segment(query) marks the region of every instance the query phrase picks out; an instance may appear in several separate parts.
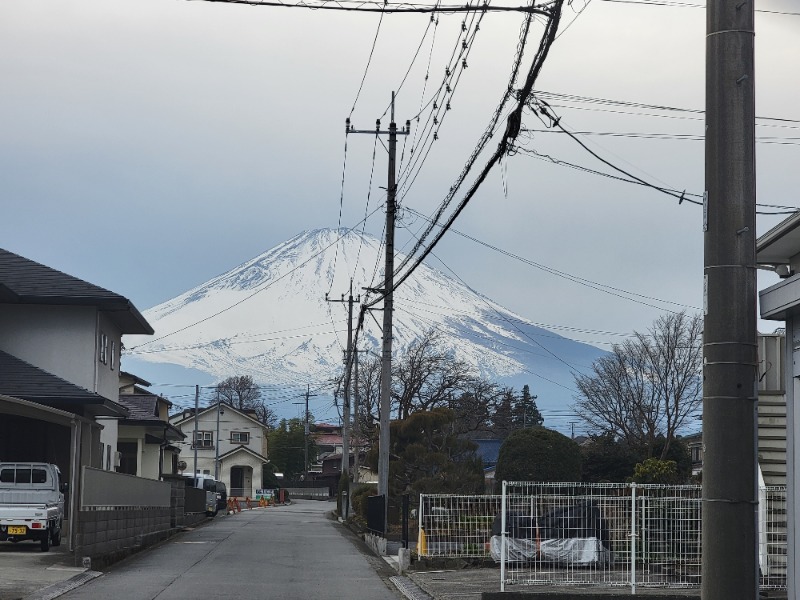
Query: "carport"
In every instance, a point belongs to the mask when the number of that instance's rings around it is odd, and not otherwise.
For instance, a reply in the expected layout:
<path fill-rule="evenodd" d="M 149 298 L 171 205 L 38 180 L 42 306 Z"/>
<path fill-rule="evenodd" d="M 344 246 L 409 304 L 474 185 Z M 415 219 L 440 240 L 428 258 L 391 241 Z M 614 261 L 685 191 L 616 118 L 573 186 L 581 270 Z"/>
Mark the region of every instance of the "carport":
<path fill-rule="evenodd" d="M 81 466 L 92 466 L 99 458 L 93 455 L 99 453 L 99 437 L 102 426 L 88 418 L 33 402 L 0 394 L 0 461 L 19 461 L 46 462 L 56 464 L 61 471 L 63 480 L 69 483 L 65 501 L 65 530 L 70 552 L 74 549 L 77 532 L 70 526 L 71 516 L 79 509 L 80 487 L 80 477 L 72 475 L 81 473 Z"/>

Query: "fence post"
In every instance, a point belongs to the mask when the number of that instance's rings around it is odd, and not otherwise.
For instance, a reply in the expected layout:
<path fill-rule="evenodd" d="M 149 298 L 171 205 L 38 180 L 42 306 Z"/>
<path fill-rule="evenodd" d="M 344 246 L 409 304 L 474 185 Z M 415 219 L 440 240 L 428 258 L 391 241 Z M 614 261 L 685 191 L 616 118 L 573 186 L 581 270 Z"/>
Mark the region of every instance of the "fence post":
<path fill-rule="evenodd" d="M 631 565 L 631 593 L 633 596 L 636 592 L 636 540 L 637 536 L 636 529 L 636 483 L 631 483 L 631 531 L 630 535 Z"/>
<path fill-rule="evenodd" d="M 419 501 L 419 506 L 417 518 L 418 518 L 418 531 L 417 552 L 420 557 L 427 555 L 427 541 L 425 537 L 425 533 L 423 527 L 423 520 L 424 512 L 423 510 L 425 494 L 420 494 Z"/>
<path fill-rule="evenodd" d="M 501 580 L 500 591 L 505 592 L 506 551 L 506 506 L 507 482 L 503 480 L 502 484 L 501 517 L 501 559 L 500 572 Z"/>

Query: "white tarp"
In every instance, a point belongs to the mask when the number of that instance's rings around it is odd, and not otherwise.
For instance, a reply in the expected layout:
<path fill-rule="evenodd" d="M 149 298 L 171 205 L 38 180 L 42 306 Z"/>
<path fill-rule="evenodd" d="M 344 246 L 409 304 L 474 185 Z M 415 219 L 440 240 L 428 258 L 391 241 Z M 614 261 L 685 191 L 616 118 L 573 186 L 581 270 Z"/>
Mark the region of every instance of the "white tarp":
<path fill-rule="evenodd" d="M 528 562 L 536 560 L 564 565 L 578 565 L 611 564 L 611 552 L 603 547 L 599 538 L 572 538 L 535 540 L 514 538 L 506 538 L 506 561 L 511 562 Z M 493 536 L 490 541 L 490 548 L 491 556 L 496 562 L 500 562 L 502 536 Z"/>

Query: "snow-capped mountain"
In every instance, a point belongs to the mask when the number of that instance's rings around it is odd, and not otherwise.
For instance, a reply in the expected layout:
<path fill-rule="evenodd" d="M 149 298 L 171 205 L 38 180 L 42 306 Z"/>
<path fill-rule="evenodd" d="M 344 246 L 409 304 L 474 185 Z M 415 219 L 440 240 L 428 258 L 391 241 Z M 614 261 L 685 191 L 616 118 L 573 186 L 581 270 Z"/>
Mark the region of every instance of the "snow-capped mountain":
<path fill-rule="evenodd" d="M 326 301 L 326 294 L 339 301 L 352 285 L 354 297 L 382 282 L 384 257 L 381 241 L 371 236 L 347 230 L 325 229 L 305 232 L 179 296 L 143 312 L 156 331 L 155 336 L 125 339 L 131 356 L 150 362 L 169 363 L 204 371 L 219 380 L 231 375 L 250 375 L 259 383 L 277 385 L 327 381 L 341 372 L 347 333 L 347 303 Z M 436 328 L 455 356 L 471 364 L 482 377 L 518 387 L 527 382 L 539 397 L 540 408 L 565 408 L 570 401 L 573 382 L 571 370 L 584 369 L 603 352 L 597 348 L 570 340 L 537 326 L 429 266 L 422 265 L 394 292 L 394 349 L 397 354 L 431 328 Z M 359 337 L 359 348 L 381 352 L 380 314 L 365 319 L 365 328 Z M 354 321 L 359 309 L 355 304 Z"/>

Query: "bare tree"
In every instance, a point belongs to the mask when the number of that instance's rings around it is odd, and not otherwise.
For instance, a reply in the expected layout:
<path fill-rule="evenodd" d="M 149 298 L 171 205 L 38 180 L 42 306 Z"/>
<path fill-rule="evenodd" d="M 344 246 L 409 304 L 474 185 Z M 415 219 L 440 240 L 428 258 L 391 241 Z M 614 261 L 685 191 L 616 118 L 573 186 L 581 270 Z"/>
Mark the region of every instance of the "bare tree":
<path fill-rule="evenodd" d="M 657 441 L 662 435 L 665 440 L 660 458 L 665 458 L 678 430 L 699 407 L 702 401 L 701 359 L 702 319 L 697 315 L 691 316 L 682 312 L 668 314 L 657 319 L 646 335 L 635 331 L 633 339 L 614 345 L 610 354 L 595 361 L 592 366 L 592 374 L 575 376 L 579 394 L 575 407 L 577 413 L 591 428 L 600 433 L 610 433 L 625 440 L 631 447 L 643 449 L 647 456 L 652 456 Z"/>
<path fill-rule="evenodd" d="M 471 367 L 467 363 L 457 360 L 446 350 L 442 348 L 440 334 L 432 329 L 427 332 L 418 340 L 411 344 L 402 357 L 395 365 L 392 375 L 393 383 L 392 389 L 393 401 L 397 407 L 399 419 L 405 419 L 414 411 L 429 410 L 439 407 L 448 407 L 455 393 L 465 390 L 473 379 Z"/>
<path fill-rule="evenodd" d="M 243 376 L 230 376 L 215 386 L 217 396 L 222 402 L 240 410 L 251 410 L 255 411 L 257 419 L 262 423 L 270 428 L 274 428 L 277 418 L 273 410 L 265 405 L 261 397 L 261 390 L 250 375 Z"/>

